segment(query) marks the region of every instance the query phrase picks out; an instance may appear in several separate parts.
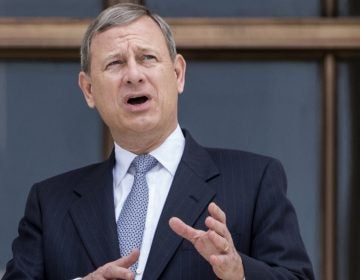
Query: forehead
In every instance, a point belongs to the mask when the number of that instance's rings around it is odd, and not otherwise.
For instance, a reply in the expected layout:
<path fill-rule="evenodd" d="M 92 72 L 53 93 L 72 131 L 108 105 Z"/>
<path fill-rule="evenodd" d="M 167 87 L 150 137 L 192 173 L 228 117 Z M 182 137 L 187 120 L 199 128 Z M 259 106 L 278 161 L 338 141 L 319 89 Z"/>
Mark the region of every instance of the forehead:
<path fill-rule="evenodd" d="M 114 26 L 103 32 L 97 33 L 93 38 L 91 45 L 91 50 L 94 51 L 99 49 L 104 50 L 129 42 L 141 45 L 145 47 L 154 47 L 167 48 L 166 41 L 164 36 L 160 28 L 156 22 L 148 16 L 144 16 L 126 25 Z"/>

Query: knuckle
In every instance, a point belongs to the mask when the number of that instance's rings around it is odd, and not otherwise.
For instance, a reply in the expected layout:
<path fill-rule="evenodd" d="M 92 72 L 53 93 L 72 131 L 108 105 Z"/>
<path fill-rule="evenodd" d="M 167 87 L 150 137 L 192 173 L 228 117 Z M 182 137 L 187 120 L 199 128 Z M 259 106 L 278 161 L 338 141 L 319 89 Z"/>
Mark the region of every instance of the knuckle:
<path fill-rule="evenodd" d="M 223 222 L 226 223 L 226 215 L 223 211 Z"/>
<path fill-rule="evenodd" d="M 113 275 L 114 271 L 114 270 L 113 266 L 110 265 L 106 267 L 105 272 L 106 275 Z"/>
<path fill-rule="evenodd" d="M 90 274 L 91 276 L 90 280 L 91 279 L 98 277 L 100 275 L 102 275 L 103 271 L 103 267 L 99 267 L 98 269 Z"/>

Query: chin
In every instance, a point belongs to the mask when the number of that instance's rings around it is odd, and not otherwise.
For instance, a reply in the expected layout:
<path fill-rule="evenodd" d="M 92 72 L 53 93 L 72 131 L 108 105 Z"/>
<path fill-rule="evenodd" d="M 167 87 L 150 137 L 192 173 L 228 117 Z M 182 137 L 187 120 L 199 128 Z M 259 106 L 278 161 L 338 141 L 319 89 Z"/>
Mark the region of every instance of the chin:
<path fill-rule="evenodd" d="M 152 131 L 156 130 L 158 126 L 155 124 L 151 122 L 141 122 L 143 123 L 138 123 L 134 124 L 131 126 L 131 130 L 137 133 L 151 132 Z"/>

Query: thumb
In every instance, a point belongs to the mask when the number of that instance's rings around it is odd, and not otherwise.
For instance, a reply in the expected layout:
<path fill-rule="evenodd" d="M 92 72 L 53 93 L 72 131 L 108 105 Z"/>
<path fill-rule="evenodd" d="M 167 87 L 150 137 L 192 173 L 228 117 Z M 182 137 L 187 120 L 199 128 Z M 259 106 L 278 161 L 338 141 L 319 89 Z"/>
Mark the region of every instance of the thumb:
<path fill-rule="evenodd" d="M 169 225 L 172 230 L 177 234 L 182 237 L 193 243 L 194 240 L 198 237 L 199 233 L 199 231 L 186 224 L 180 219 L 176 217 L 172 217 L 169 221 Z"/>

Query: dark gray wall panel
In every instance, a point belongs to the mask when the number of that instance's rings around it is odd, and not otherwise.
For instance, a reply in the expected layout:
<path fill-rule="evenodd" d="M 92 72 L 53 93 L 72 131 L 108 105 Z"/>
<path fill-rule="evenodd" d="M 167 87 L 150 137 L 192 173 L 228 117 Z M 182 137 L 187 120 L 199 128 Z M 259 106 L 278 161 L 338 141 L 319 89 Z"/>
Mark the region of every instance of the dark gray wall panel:
<path fill-rule="evenodd" d="M 359 265 L 360 259 L 360 243 L 359 239 L 360 231 L 359 217 L 360 209 L 359 205 L 360 197 L 360 190 L 359 186 L 360 182 L 359 170 L 360 166 L 360 151 L 359 147 L 360 137 L 360 115 L 359 111 L 360 103 L 359 93 L 360 83 L 359 79 L 360 69 L 360 59 L 352 59 L 341 62 L 338 68 L 339 75 L 338 108 L 339 112 L 338 117 L 338 130 L 339 134 L 338 141 L 338 168 L 339 172 L 338 181 L 338 225 L 339 279 L 360 279 L 360 269 Z"/>
<path fill-rule="evenodd" d="M 321 147 L 320 143 L 321 129 L 320 100 L 321 96 L 320 81 L 320 67 L 317 63 L 285 62 L 188 62 L 187 81 L 185 91 L 180 98 L 180 119 L 183 126 L 191 131 L 194 136 L 200 143 L 210 146 L 225 147 L 246 150 L 273 156 L 281 160 L 288 175 L 289 188 L 288 193 L 297 210 L 303 237 L 318 276 L 320 263 L 320 245 L 319 241 L 320 225 L 320 163 Z"/>
<path fill-rule="evenodd" d="M 338 68 L 339 79 L 338 84 L 339 89 L 338 108 L 339 112 L 338 117 L 338 128 L 340 137 L 338 139 L 338 167 L 339 171 L 338 182 L 338 237 L 337 242 L 339 255 L 338 259 L 339 263 L 338 270 L 338 279 L 357 279 L 355 278 L 349 278 L 349 250 L 348 246 L 349 240 L 349 222 L 350 206 L 351 172 L 351 125 L 350 100 L 349 69 L 349 63 L 341 63 Z"/>
<path fill-rule="evenodd" d="M 0 270 L 4 268 L 10 257 L 10 245 L 16 234 L 17 226 L 24 209 L 26 197 L 32 184 L 48 177 L 101 159 L 102 143 L 102 125 L 96 113 L 88 108 L 77 85 L 78 63 L 17 63 L 0 63 L 0 126 L 0 151 L 1 155 L 0 164 L 0 221 L 1 225 L 0 236 Z"/>
<path fill-rule="evenodd" d="M 96 16 L 98 12 L 102 10 L 102 0 L 75 0 L 77 1 L 69 0 L 33 0 L 29 1 L 25 0 L 0 0 L 0 16 L 15 17 L 44 17 L 48 16 L 61 17 L 92 17 Z"/>

